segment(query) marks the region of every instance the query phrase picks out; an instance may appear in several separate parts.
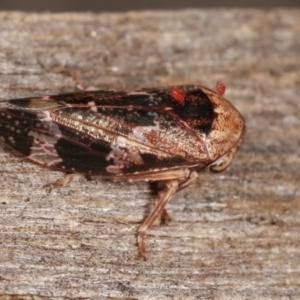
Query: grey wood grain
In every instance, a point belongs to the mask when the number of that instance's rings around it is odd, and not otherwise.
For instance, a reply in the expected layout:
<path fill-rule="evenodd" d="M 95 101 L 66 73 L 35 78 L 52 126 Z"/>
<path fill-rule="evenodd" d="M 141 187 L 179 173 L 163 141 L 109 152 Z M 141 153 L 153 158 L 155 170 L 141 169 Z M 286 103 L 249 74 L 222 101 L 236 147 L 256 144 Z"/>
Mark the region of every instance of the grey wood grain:
<path fill-rule="evenodd" d="M 247 126 L 247 135 L 238 155 L 228 170 L 218 175 L 201 174 L 197 183 L 176 195 L 167 208 L 173 219 L 167 226 L 155 226 L 146 237 L 147 261 L 137 259 L 136 232 L 153 204 L 155 196 L 148 183 L 87 182 L 83 179 L 49 194 L 41 187 L 61 177 L 62 173 L 46 170 L 0 150 L 1 190 L 0 203 L 0 292 L 2 299 L 80 298 L 89 299 L 299 299 L 300 291 L 300 111 L 299 107 L 300 83 L 300 10 L 281 10 L 268 11 L 252 10 L 194 10 L 157 12 L 151 11 L 114 14 L 43 14 L 8 12 L 0 12 L 0 99 L 74 91 L 75 84 L 69 73 L 73 70 L 80 72 L 82 79 L 91 85 L 110 89 L 197 83 L 213 88 L 218 79 L 227 85 L 226 97 L 244 114 Z"/>

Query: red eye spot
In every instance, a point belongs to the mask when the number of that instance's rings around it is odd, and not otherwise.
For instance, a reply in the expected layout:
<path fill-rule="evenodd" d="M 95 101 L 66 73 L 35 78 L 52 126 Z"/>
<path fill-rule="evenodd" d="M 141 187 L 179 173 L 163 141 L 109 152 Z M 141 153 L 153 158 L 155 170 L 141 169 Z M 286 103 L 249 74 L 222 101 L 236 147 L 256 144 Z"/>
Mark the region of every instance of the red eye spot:
<path fill-rule="evenodd" d="M 224 95 L 226 87 L 222 83 L 218 81 L 216 85 L 216 89 L 219 95 L 222 96 Z"/>
<path fill-rule="evenodd" d="M 185 96 L 184 94 L 180 89 L 176 88 L 172 88 L 171 93 L 171 95 L 179 104 L 184 105 L 185 101 Z"/>

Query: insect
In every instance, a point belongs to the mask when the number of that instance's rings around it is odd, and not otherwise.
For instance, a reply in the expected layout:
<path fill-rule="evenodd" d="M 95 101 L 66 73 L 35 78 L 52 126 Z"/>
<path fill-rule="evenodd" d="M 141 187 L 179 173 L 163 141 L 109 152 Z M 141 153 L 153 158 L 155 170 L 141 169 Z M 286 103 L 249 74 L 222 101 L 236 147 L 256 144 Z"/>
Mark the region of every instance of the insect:
<path fill-rule="evenodd" d="M 175 193 L 185 188 L 195 181 L 200 171 L 208 170 L 213 173 L 222 171 L 229 165 L 236 153 L 243 139 L 245 128 L 244 120 L 238 111 L 223 97 L 225 86 L 218 82 L 215 92 L 203 86 L 190 85 L 161 88 L 147 88 L 135 91 L 92 91 L 50 96 L 15 99 L 0 102 L 0 138 L 4 146 L 38 164 L 70 174 L 50 186 L 57 187 L 65 184 L 77 174 L 91 178 L 101 178 L 134 181 L 142 180 L 149 181 L 159 181 L 164 183 L 164 189 L 158 193 L 155 206 L 138 231 L 138 239 L 139 255 L 145 257 L 146 251 L 144 237 L 157 218 L 165 219 L 169 217 L 165 208 Z"/>

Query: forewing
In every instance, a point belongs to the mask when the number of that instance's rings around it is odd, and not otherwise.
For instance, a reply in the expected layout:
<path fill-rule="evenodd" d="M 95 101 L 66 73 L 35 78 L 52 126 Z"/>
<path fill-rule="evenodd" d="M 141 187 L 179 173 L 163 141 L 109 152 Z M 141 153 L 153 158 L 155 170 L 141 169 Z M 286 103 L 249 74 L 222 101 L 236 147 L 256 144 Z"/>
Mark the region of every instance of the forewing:
<path fill-rule="evenodd" d="M 45 166 L 60 169 L 67 172 L 76 172 L 99 176 L 109 177 L 113 176 L 120 177 L 135 173 L 141 174 L 154 171 L 159 172 L 167 169 L 178 168 L 184 166 L 205 165 L 205 147 L 201 144 L 201 140 L 172 108 L 168 91 L 159 91 L 153 92 L 147 90 L 134 93 L 103 91 L 61 95 L 41 98 L 21 99 L 13 100 L 1 105 L 0 112 L 0 136 L 5 145 L 33 161 Z"/>

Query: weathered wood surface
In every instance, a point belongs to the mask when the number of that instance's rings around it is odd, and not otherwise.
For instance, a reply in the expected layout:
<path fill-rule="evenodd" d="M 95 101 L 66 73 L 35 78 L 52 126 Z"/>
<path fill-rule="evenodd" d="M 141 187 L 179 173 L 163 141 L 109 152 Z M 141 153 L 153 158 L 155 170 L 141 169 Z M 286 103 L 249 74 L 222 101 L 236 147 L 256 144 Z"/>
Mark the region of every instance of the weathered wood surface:
<path fill-rule="evenodd" d="M 197 183 L 176 195 L 168 207 L 174 220 L 165 226 L 155 226 L 146 238 L 148 261 L 137 260 L 136 232 L 153 203 L 154 194 L 146 183 L 77 182 L 48 194 L 41 187 L 61 177 L 61 173 L 48 171 L 0 151 L 1 188 L 0 203 L 0 286 L 1 299 L 12 299 L 10 295 L 20 295 L 18 299 L 32 299 L 62 297 L 93 299 L 299 299 L 300 295 L 300 92 L 300 10 L 276 10 L 267 12 L 255 10 L 187 10 L 181 11 L 111 14 L 44 14 L 0 13 L 0 95 L 2 99 L 25 96 L 50 94 L 74 90 L 75 83 L 69 75 L 70 70 L 80 71 L 83 80 L 100 88 L 122 88 L 197 83 L 213 87 L 219 79 L 227 85 L 226 97 L 244 114 L 247 125 L 246 139 L 237 157 L 228 170 L 219 175 L 201 175 Z"/>

